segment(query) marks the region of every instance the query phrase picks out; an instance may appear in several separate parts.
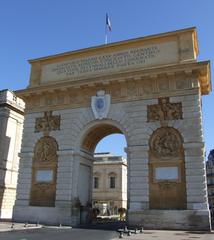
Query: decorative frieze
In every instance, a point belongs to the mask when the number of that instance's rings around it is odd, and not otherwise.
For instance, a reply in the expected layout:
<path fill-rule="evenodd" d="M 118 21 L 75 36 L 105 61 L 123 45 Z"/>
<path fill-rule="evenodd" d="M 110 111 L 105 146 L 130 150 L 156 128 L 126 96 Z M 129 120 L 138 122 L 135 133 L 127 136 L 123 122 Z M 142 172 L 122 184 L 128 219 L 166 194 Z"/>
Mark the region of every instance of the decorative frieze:
<path fill-rule="evenodd" d="M 145 99 L 158 96 L 165 96 L 166 94 L 169 96 L 175 96 L 179 94 L 185 94 L 181 88 L 177 89 L 175 84 L 168 84 L 168 80 L 161 80 L 161 84 L 158 84 L 159 79 L 158 76 L 155 78 L 144 78 L 136 80 L 135 79 L 129 80 L 119 83 L 110 83 L 106 85 L 82 87 L 79 90 L 74 88 L 67 88 L 66 90 L 62 90 L 59 88 L 57 92 L 45 92 L 42 94 L 35 95 L 27 96 L 24 99 L 26 103 L 26 112 L 41 111 L 53 110 L 61 108 L 62 106 L 65 108 L 89 107 L 91 97 L 95 95 L 98 90 L 103 89 L 106 93 L 111 95 L 112 100 L 110 101 L 113 103 L 126 101 L 139 100 Z M 173 109 L 176 109 L 173 117 L 172 115 L 165 117 L 168 119 L 178 118 L 183 115 L 181 114 L 176 115 L 177 108 L 176 104 L 172 104 L 167 102 L 165 104 L 163 99 L 163 105 L 171 109 L 169 115 Z M 34 130 L 37 132 L 45 130 L 40 130 L 46 128 L 51 128 L 51 130 L 57 130 L 57 128 L 52 128 L 48 125 L 40 118 L 42 120 L 38 120 L 38 127 Z M 198 90 L 190 87 L 189 91 L 191 90 L 195 95 Z M 150 107 L 155 110 L 160 107 Z M 159 119 L 162 117 L 155 117 L 155 118 Z M 179 93 L 175 92 L 179 89 Z M 156 121 L 155 119 L 150 121 Z M 173 78 L 172 82 L 175 80 Z M 186 81 L 191 81 L 187 79 Z M 192 85 L 188 83 L 188 85 Z"/>

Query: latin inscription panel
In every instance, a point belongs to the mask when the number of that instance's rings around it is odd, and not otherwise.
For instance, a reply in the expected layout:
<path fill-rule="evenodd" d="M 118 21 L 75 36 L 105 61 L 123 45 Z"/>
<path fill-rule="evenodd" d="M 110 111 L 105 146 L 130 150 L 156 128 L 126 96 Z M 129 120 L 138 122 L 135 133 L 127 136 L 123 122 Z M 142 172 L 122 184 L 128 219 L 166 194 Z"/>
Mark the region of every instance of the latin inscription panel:
<path fill-rule="evenodd" d="M 68 79 L 70 80 L 83 77 L 87 77 L 95 75 L 100 75 L 108 73 L 137 68 L 148 67 L 157 65 L 174 63 L 178 61 L 178 49 L 176 41 L 171 41 L 155 44 L 145 45 L 144 47 L 132 48 L 126 50 L 114 52 L 108 54 L 100 55 L 91 55 L 90 57 L 76 58 L 69 60 L 56 63 L 49 64 L 42 66 L 41 79 L 41 83 L 61 81 Z"/>
<path fill-rule="evenodd" d="M 53 171 L 51 170 L 38 170 L 36 173 L 36 182 L 51 182 L 53 179 Z"/>
<path fill-rule="evenodd" d="M 157 167 L 155 170 L 155 179 L 158 180 L 177 180 L 178 178 L 178 167 Z"/>

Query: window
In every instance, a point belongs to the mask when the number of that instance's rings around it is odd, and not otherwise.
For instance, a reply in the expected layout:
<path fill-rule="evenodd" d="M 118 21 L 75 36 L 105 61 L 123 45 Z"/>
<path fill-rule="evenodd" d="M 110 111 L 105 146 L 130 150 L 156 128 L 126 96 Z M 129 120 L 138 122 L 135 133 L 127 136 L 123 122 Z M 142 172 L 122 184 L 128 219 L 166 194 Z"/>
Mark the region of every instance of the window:
<path fill-rule="evenodd" d="M 110 179 L 110 188 L 115 188 L 115 177 L 111 176 Z"/>
<path fill-rule="evenodd" d="M 98 177 L 94 177 L 94 187 L 95 189 L 99 188 L 99 178 Z"/>

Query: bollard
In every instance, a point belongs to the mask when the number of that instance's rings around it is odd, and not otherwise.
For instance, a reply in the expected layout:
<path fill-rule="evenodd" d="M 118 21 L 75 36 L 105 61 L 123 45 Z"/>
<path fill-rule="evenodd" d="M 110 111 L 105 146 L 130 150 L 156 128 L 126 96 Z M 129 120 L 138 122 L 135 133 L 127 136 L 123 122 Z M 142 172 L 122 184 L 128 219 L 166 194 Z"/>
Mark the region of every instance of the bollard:
<path fill-rule="evenodd" d="M 138 232 L 137 233 L 137 228 L 135 228 L 134 233 L 137 234 Z"/>
<path fill-rule="evenodd" d="M 144 230 L 142 226 L 140 229 L 140 233 L 143 233 L 143 229 Z"/>
<path fill-rule="evenodd" d="M 121 230 L 119 237 L 119 238 L 123 238 L 123 232 Z"/>
<path fill-rule="evenodd" d="M 27 221 L 24 225 L 24 227 L 27 227 L 27 223 L 28 225 Z"/>
<path fill-rule="evenodd" d="M 11 224 L 11 229 L 15 228 L 14 227 L 14 223 Z"/>
<path fill-rule="evenodd" d="M 62 224 L 60 222 L 59 227 L 62 227 Z"/>
<path fill-rule="evenodd" d="M 128 234 L 126 235 L 131 236 L 131 231 L 128 231 Z"/>

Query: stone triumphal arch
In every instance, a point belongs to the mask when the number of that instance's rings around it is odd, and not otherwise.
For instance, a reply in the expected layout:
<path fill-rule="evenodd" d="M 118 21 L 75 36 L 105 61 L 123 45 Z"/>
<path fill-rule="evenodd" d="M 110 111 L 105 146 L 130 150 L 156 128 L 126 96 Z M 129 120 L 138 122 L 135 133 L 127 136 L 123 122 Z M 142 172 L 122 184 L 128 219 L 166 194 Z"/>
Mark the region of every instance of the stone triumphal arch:
<path fill-rule="evenodd" d="M 20 221 L 36 221 L 55 224 L 68 224 L 77 225 L 80 221 L 80 212 L 87 222 L 90 217 L 93 153 L 97 143 L 104 137 L 113 133 L 124 133 L 127 142 L 128 174 L 128 220 L 130 224 L 137 224 L 152 228 L 185 229 L 210 229 L 210 223 L 207 196 L 204 162 L 204 147 L 201 117 L 201 96 L 211 91 L 209 61 L 197 62 L 198 49 L 196 31 L 195 27 L 183 30 L 125 41 L 36 59 L 29 61 L 32 67 L 29 86 L 25 89 L 15 92 L 25 101 L 26 106 L 23 139 L 22 144 L 16 203 L 14 208 L 13 219 Z"/>

